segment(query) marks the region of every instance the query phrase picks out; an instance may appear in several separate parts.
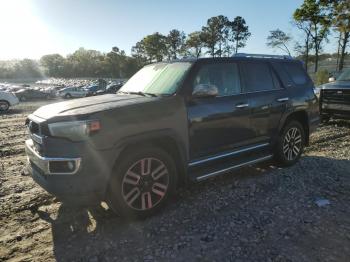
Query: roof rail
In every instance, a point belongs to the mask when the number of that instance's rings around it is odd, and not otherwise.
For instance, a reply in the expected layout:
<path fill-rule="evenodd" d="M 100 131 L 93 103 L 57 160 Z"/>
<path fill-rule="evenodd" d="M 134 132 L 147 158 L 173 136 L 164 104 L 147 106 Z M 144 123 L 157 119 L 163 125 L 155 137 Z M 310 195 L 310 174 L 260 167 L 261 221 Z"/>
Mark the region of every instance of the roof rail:
<path fill-rule="evenodd" d="M 292 59 L 294 58 L 288 55 L 277 55 L 261 54 L 254 54 L 242 53 L 238 53 L 236 54 L 235 54 L 231 57 L 244 57 L 261 58 L 267 58 L 284 59 Z"/>

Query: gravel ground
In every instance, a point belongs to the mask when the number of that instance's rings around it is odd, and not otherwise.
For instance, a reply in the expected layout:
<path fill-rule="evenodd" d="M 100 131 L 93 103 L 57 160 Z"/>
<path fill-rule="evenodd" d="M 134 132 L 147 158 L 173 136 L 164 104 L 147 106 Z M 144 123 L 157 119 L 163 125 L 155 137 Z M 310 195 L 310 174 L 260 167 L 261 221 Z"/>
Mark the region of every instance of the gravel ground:
<path fill-rule="evenodd" d="M 7 114 L 0 116 L 0 261 L 162 261 L 166 260 L 189 261 L 349 261 L 350 257 L 350 122 L 342 121 L 333 121 L 326 125 L 320 126 L 317 132 L 312 135 L 311 144 L 297 165 L 284 169 L 279 169 L 267 163 L 259 166 L 245 168 L 235 172 L 181 189 L 174 200 L 160 213 L 144 221 L 126 221 L 116 216 L 104 205 L 87 208 L 74 208 L 63 205 L 35 184 L 29 176 L 22 172 L 26 162 L 23 144 L 25 137 L 24 121 L 26 116 L 43 103 L 37 102 L 26 102 L 16 107 Z"/>

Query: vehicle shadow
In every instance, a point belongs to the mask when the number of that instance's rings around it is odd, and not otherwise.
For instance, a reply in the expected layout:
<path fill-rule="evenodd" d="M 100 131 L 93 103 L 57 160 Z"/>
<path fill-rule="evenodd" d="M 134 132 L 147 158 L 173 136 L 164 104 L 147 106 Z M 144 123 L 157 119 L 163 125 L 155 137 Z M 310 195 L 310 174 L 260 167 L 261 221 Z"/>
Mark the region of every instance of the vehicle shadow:
<path fill-rule="evenodd" d="M 198 227 L 204 228 L 212 223 L 212 217 L 219 216 L 214 212 L 220 212 L 220 219 L 227 217 L 227 221 L 231 221 L 242 212 L 258 218 L 261 214 L 258 207 L 266 206 L 265 200 L 270 194 L 279 195 L 290 193 L 306 200 L 311 196 L 315 196 L 319 193 L 326 194 L 327 190 L 332 190 L 331 182 L 340 181 L 339 176 L 349 174 L 350 166 L 350 161 L 316 156 L 304 156 L 299 163 L 291 167 L 281 169 L 268 162 L 252 167 L 244 168 L 216 178 L 188 186 L 179 190 L 177 197 L 161 212 L 150 218 L 140 221 L 128 221 L 116 216 L 109 210 L 101 206 L 78 208 L 61 204 L 56 218 L 52 218 L 52 214 L 38 210 L 37 212 L 40 218 L 51 223 L 54 256 L 57 261 L 106 261 L 105 256 L 115 261 L 125 260 L 126 256 L 130 260 L 144 260 L 146 254 L 150 254 L 149 245 L 171 246 L 184 235 Z M 219 211 L 213 211 L 212 215 L 208 214 L 207 205 L 218 203 L 217 194 L 227 199 Z M 289 203 L 278 202 L 282 212 L 290 212 Z M 185 254 L 179 254 L 178 260 L 185 261 L 193 250 Z M 272 224 L 281 222 L 274 215 L 270 219 Z M 227 190 L 233 194 L 220 194 L 224 190 Z M 253 226 L 247 234 L 255 234 Z M 299 210 L 304 206 L 295 206 Z M 237 233 L 242 230 L 237 226 Z M 283 195 L 280 200 L 275 201 L 283 201 Z M 303 212 L 309 212 L 306 208 Z M 165 259 L 165 255 L 159 254 Z M 229 225 L 220 224 L 224 227 Z M 239 206 L 244 202 L 243 207 Z"/>
<path fill-rule="evenodd" d="M 108 221 L 115 224 L 118 228 L 122 224 L 122 220 L 117 217 L 109 211 L 102 208 L 102 206 L 84 207 L 72 206 L 61 202 L 56 218 L 52 218 L 49 213 L 38 209 L 36 212 L 41 219 L 51 224 L 53 248 L 53 251 L 56 261 L 71 261 L 71 257 L 77 257 L 84 258 L 84 253 L 90 256 L 98 251 L 91 242 L 95 239 L 102 233 L 103 229 L 99 230 L 102 225 Z"/>

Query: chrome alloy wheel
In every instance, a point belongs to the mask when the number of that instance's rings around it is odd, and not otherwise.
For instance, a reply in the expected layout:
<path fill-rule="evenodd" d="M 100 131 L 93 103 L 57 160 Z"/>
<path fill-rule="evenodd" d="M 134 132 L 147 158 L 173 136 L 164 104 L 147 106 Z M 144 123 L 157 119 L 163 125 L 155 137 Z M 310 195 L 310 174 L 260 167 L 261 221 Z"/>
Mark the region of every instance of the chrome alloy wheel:
<path fill-rule="evenodd" d="M 288 161 L 292 161 L 296 159 L 300 153 L 302 149 L 302 136 L 301 132 L 298 128 L 294 127 L 292 127 L 286 132 L 283 143 L 283 153 L 285 157 Z"/>
<path fill-rule="evenodd" d="M 151 209 L 161 202 L 167 192 L 169 184 L 169 173 L 167 167 L 161 160 L 154 158 L 144 158 L 140 160 L 131 165 L 131 166 L 125 174 L 122 181 L 122 195 L 125 202 L 128 206 L 134 209 L 143 211 Z"/>

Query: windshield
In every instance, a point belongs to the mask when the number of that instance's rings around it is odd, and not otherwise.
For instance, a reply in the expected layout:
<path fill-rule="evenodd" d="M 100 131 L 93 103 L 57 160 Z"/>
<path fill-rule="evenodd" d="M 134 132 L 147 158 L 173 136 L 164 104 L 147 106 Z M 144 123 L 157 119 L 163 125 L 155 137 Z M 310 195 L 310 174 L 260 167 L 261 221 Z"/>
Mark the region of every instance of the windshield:
<path fill-rule="evenodd" d="M 347 70 L 346 70 L 340 74 L 337 80 L 340 81 L 350 81 L 350 69 L 349 69 Z"/>
<path fill-rule="evenodd" d="M 191 65 L 191 63 L 187 62 L 179 62 L 175 63 L 170 63 L 172 64 L 162 63 L 154 64 L 146 66 L 140 70 L 128 80 L 120 90 L 122 92 L 139 92 L 159 95 L 170 95 L 174 93 L 177 89 Z"/>

